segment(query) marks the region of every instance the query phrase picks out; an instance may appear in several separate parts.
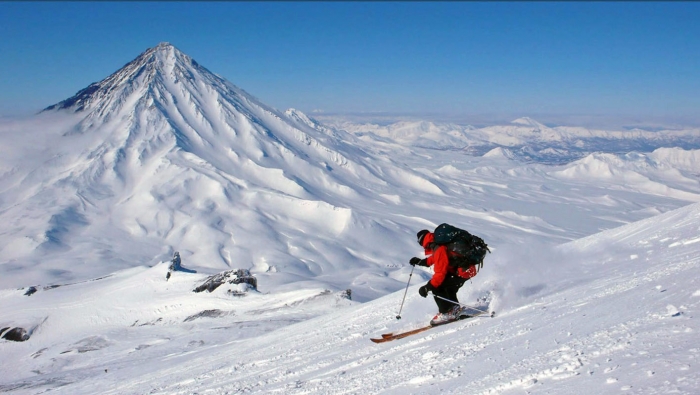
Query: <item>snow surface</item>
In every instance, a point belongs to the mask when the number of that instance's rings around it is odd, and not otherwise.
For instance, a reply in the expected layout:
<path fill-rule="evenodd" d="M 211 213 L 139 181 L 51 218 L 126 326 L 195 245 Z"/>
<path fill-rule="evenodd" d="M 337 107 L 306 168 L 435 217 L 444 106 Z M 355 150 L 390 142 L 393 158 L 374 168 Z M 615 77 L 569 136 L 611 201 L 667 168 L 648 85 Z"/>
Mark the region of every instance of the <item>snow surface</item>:
<path fill-rule="evenodd" d="M 30 118 L 0 124 L 0 327 L 23 327 L 32 335 L 26 342 L 0 341 L 0 392 L 88 394 L 109 393 L 455 393 L 696 393 L 699 386 L 696 312 L 700 302 L 700 214 L 699 151 L 691 149 L 698 131 L 610 132 L 545 126 L 529 118 L 482 129 L 425 122 L 378 126 L 320 123 L 297 110 L 277 111 L 203 67 L 168 43 L 161 43 L 104 80 Z M 414 233 L 447 221 L 483 237 L 492 249 L 481 272 L 459 292 L 461 302 L 497 311 L 495 318 L 478 318 L 449 325 L 394 342 L 374 345 L 368 338 L 425 325 L 435 312 L 434 301 L 419 297 L 416 290 L 432 273 L 406 265 L 409 258 L 421 253 Z M 245 284 L 222 286 L 210 294 L 191 292 L 211 274 L 242 267 L 257 276 L 258 290 L 246 290 Z M 165 281 L 172 252 L 179 251 L 186 271 L 176 271 Z M 396 317 L 409 277 L 411 282 L 399 321 Z"/>

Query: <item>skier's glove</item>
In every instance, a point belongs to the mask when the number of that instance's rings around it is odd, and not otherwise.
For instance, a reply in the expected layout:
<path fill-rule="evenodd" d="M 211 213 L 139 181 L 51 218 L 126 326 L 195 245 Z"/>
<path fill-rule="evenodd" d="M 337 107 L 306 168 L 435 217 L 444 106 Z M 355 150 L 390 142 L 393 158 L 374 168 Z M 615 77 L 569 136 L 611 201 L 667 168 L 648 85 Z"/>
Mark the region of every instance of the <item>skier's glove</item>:
<path fill-rule="evenodd" d="M 434 288 L 430 282 L 427 283 L 427 284 L 419 288 L 419 293 L 423 298 L 427 297 L 429 291 L 434 291 Z"/>
<path fill-rule="evenodd" d="M 412 257 L 409 262 L 412 266 L 417 266 L 415 265 L 421 266 L 423 266 L 427 267 L 426 259 L 421 259 L 416 257 Z"/>

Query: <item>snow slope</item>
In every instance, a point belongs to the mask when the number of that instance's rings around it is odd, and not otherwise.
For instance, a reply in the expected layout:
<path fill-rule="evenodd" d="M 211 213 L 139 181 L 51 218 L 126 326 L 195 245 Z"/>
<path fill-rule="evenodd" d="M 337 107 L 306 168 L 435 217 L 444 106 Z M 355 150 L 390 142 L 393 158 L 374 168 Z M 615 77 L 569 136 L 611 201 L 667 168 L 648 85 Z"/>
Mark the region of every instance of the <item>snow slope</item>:
<path fill-rule="evenodd" d="M 369 336 L 421 326 L 431 317 L 433 301 L 418 297 L 415 285 L 409 290 L 402 321 L 394 318 L 403 293 L 399 292 L 359 305 L 344 303 L 340 310 L 269 332 L 275 320 L 303 318 L 303 308 L 324 309 L 339 301 L 328 296 L 311 307 L 311 291 L 286 295 L 287 301 L 305 300 L 283 314 L 272 314 L 281 301 L 268 301 L 266 309 L 255 311 L 264 295 L 250 295 L 245 309 L 240 301 L 206 296 L 208 307 L 216 306 L 226 313 L 197 320 L 210 323 L 170 325 L 196 310 L 189 304 L 180 314 L 162 305 L 167 298 L 173 306 L 184 302 L 174 291 L 183 289 L 184 278 L 164 291 L 165 283 L 154 281 L 151 269 L 119 274 L 120 279 L 106 279 L 80 285 L 95 294 L 122 293 L 126 298 L 141 301 L 141 317 L 130 327 L 115 324 L 127 314 L 120 308 L 102 311 L 97 303 L 78 304 L 66 288 L 53 305 L 70 304 L 64 317 L 45 320 L 29 343 L 0 343 L 0 351 L 14 363 L 3 365 L 5 379 L 0 388 L 5 392 L 38 393 L 51 389 L 57 393 L 282 393 L 288 394 L 385 393 L 557 393 L 617 393 L 624 390 L 639 394 L 694 393 L 700 384 L 697 314 L 700 308 L 700 228 L 700 208 L 697 204 L 568 243 L 546 253 L 543 261 L 492 261 L 459 295 L 464 302 L 484 296 L 498 312 L 495 318 L 477 318 L 440 327 L 412 337 L 383 344 L 370 343 Z M 89 326 L 73 319 L 92 320 L 92 328 L 102 327 L 102 331 L 86 330 L 64 340 L 47 328 L 55 324 L 85 329 Z M 3 306 L 18 304 L 33 312 L 33 300 L 17 292 L 3 294 Z M 123 287 L 128 277 L 139 277 L 144 287 Z M 155 292 L 171 292 L 155 299 L 144 296 Z"/>
<path fill-rule="evenodd" d="M 19 393 L 293 393 L 433 393 L 439 391 L 458 393 L 602 393 L 629 390 L 635 393 L 691 393 L 697 386 L 694 312 L 700 291 L 697 285 L 698 150 L 686 150 L 696 136 L 692 132 L 616 135 L 561 131 L 524 118 L 503 129 L 445 128 L 422 122 L 418 133 L 409 123 L 387 135 L 324 125 L 297 110 L 277 111 L 209 70 L 165 42 L 146 51 L 112 75 L 32 118 L 0 123 L 0 328 L 23 327 L 31 337 L 23 343 L 1 341 L 0 391 Z M 422 325 L 434 314 L 434 302 L 417 297 L 417 285 L 430 278 L 430 272 L 416 269 L 400 321 L 394 320 L 411 270 L 407 259 L 422 252 L 415 242 L 415 232 L 447 221 L 483 237 L 493 250 L 483 271 L 462 289 L 460 299 L 498 310 L 497 317 L 461 322 L 398 342 L 375 346 L 368 337 Z M 248 268 L 257 279 L 258 291 L 227 285 L 209 293 L 192 293 L 211 273 Z M 187 271 L 176 271 L 167 282 L 168 260 L 177 249 Z M 606 152 L 587 152 L 619 139 Z M 622 149 L 638 146 L 658 148 L 643 152 Z M 514 141 L 499 145 L 488 137 Z"/>

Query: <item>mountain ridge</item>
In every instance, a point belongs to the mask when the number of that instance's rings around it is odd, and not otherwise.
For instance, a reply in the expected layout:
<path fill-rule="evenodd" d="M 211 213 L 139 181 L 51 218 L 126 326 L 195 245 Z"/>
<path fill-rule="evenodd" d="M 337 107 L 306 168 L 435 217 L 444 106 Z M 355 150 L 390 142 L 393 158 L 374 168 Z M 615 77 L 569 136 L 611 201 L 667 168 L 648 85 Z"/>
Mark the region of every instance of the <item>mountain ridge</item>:
<path fill-rule="evenodd" d="M 402 287 L 406 254 L 413 254 L 415 230 L 433 227 L 449 219 L 455 226 L 475 230 L 492 245 L 526 244 L 534 237 L 542 237 L 545 243 L 558 243 L 695 201 L 699 191 L 690 170 L 675 173 L 651 166 L 634 166 L 637 177 L 616 169 L 600 187 L 585 167 L 581 179 L 558 176 L 564 168 L 534 164 L 528 166 L 511 159 L 527 151 L 512 149 L 491 152 L 496 158 L 468 155 L 458 148 L 445 151 L 410 146 L 411 124 L 404 124 L 408 144 L 397 144 L 389 138 L 380 141 L 325 124 L 297 110 L 278 111 L 207 70 L 169 44 L 147 50 L 105 79 L 91 94 L 68 100 L 29 122 L 0 127 L 1 151 L 13 154 L 0 156 L 0 221 L 4 237 L 0 239 L 0 282 L 8 287 L 49 281 L 60 283 L 98 277 L 127 267 L 159 265 L 179 250 L 185 265 L 207 275 L 229 268 L 244 268 L 259 277 L 260 283 L 279 291 L 309 284 L 337 291 L 352 288 L 355 300 L 366 301 Z M 593 205 L 601 213 L 593 218 L 583 211 L 571 214 L 571 200 Z M 420 130 L 427 142 L 443 129 L 423 122 Z M 16 136 L 47 136 L 51 139 L 36 138 L 36 146 Z M 614 166 L 624 167 L 635 158 L 625 158 Z M 452 131 L 446 138 L 458 140 L 462 134 Z M 542 200 L 548 202 L 546 211 L 537 206 Z"/>
<path fill-rule="evenodd" d="M 460 150 L 470 155 L 481 156 L 496 148 L 501 147 L 512 151 L 516 160 L 549 164 L 566 164 L 596 152 L 617 153 L 626 153 L 631 151 L 650 152 L 660 148 L 680 147 L 689 150 L 700 149 L 700 129 L 646 131 L 642 130 L 614 130 L 594 129 L 572 126 L 558 126 L 548 127 L 529 117 L 518 118 L 509 124 L 497 124 L 478 128 L 450 123 L 426 121 L 400 121 L 383 125 L 368 123 L 355 123 L 346 121 L 341 118 L 323 117 L 325 123 L 337 129 L 346 131 L 368 142 L 384 143 L 395 142 L 406 146 L 439 150 Z"/>

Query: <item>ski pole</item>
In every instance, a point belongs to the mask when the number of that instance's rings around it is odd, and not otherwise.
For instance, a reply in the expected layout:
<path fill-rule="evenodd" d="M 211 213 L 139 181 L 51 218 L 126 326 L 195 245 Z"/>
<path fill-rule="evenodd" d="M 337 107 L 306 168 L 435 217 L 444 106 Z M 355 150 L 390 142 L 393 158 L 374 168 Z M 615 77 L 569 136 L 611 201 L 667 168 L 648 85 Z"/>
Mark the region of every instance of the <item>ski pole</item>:
<path fill-rule="evenodd" d="M 447 299 L 438 295 L 433 294 L 435 298 L 438 298 L 452 303 L 478 311 L 485 314 L 491 314 L 486 311 L 480 309 L 473 306 L 462 304 L 455 301 L 453 301 L 449 299 Z"/>
<path fill-rule="evenodd" d="M 404 303 L 407 292 L 411 279 L 413 271 L 415 268 L 415 266 L 412 266 L 411 273 L 410 271 L 409 277 L 404 295 L 401 305 L 400 310 L 396 317 L 397 320 L 400 320 L 401 318 L 400 314 Z"/>

